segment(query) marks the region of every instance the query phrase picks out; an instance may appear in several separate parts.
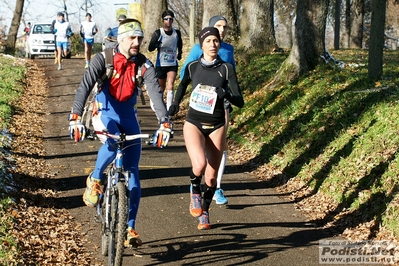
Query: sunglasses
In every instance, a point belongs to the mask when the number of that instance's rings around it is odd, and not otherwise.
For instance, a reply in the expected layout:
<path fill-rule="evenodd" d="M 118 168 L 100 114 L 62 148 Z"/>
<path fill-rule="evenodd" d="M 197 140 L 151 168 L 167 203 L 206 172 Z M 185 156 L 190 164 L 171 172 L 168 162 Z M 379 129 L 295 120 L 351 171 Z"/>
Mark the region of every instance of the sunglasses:
<path fill-rule="evenodd" d="M 165 21 L 170 20 L 168 21 L 173 21 L 173 18 L 164 18 Z"/>

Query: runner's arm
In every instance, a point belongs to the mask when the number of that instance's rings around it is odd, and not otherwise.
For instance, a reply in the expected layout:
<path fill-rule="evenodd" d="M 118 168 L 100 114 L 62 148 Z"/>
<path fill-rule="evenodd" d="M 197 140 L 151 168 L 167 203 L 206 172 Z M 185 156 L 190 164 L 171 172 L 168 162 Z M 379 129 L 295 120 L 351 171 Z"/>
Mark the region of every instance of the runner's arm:
<path fill-rule="evenodd" d="M 226 63 L 225 64 L 226 68 L 227 66 L 228 74 L 228 84 L 230 89 L 229 90 L 228 95 L 226 98 L 230 103 L 240 108 L 244 107 L 244 101 L 238 82 L 235 70 L 234 69 L 233 65 Z"/>
<path fill-rule="evenodd" d="M 93 36 L 98 33 L 99 30 L 97 25 L 95 22 L 94 27 L 94 29 Z"/>
<path fill-rule="evenodd" d="M 79 33 L 82 38 L 84 38 L 83 25 L 81 24 L 79 29 Z"/>
<path fill-rule="evenodd" d="M 163 101 L 163 94 L 161 91 L 153 64 L 147 59 L 146 63 L 145 64 L 146 70 L 143 77 L 143 80 L 146 87 L 147 92 L 153 104 L 154 109 L 159 122 L 162 123 L 166 120 L 168 119 L 167 110 L 164 102 Z"/>
<path fill-rule="evenodd" d="M 183 77 L 179 77 L 181 78 L 181 82 L 180 82 L 176 91 L 173 103 L 179 105 L 185 94 L 188 86 L 191 82 L 190 72 L 189 68 L 190 68 L 192 64 L 188 64 L 186 67 L 185 73 Z M 193 63 L 195 63 L 194 61 Z"/>
<path fill-rule="evenodd" d="M 105 74 L 106 69 L 105 68 L 105 58 L 101 53 L 97 53 L 91 61 L 90 66 L 86 71 L 79 86 L 75 95 L 73 106 L 71 113 L 79 114 L 77 115 L 81 116 L 83 114 L 84 106 L 87 99 L 95 84 L 100 77 Z"/>
<path fill-rule="evenodd" d="M 183 47 L 183 40 L 182 42 L 181 34 L 180 30 L 176 30 L 176 32 L 178 36 L 177 52 L 177 59 L 180 60 L 181 60 L 182 55 L 183 51 L 182 49 Z"/>
<path fill-rule="evenodd" d="M 159 41 L 158 40 L 160 36 L 160 31 L 158 28 L 153 34 L 148 47 L 149 52 L 151 52 L 158 48 L 159 44 Z"/>

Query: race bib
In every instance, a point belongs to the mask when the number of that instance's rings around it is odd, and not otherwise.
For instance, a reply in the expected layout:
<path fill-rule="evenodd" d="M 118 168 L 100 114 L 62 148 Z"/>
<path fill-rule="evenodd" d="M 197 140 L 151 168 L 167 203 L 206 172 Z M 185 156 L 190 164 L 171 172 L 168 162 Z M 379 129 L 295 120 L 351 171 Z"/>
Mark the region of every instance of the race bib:
<path fill-rule="evenodd" d="M 215 92 L 216 88 L 215 87 L 206 85 L 198 84 L 192 92 L 190 97 L 190 101 L 189 106 L 197 111 L 209 114 L 213 114 L 216 105 L 217 97 L 217 93 Z"/>
<path fill-rule="evenodd" d="M 163 56 L 163 61 L 166 62 L 175 62 L 176 58 L 176 54 L 172 51 L 165 51 L 164 55 Z"/>

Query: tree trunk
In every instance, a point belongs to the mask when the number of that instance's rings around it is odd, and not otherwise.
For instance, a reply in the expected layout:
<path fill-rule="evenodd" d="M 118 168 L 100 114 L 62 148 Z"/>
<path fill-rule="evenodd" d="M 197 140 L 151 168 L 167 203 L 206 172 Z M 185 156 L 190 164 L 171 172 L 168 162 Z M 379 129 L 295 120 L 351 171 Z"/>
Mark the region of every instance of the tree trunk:
<path fill-rule="evenodd" d="M 228 23 L 229 29 L 227 37 L 224 41 L 229 42 L 236 41 L 238 37 L 237 18 L 238 17 L 234 9 L 234 0 L 203 0 L 203 7 L 202 28 L 209 26 L 209 19 L 216 15 L 222 15 L 227 19 Z"/>
<path fill-rule="evenodd" d="M 274 25 L 276 25 L 275 29 L 275 33 L 276 41 L 280 47 L 291 48 L 293 44 L 293 22 L 296 16 L 295 12 L 296 4 L 297 0 L 274 0 L 274 4 L 275 12 L 277 15 L 276 19 L 274 19 Z"/>
<path fill-rule="evenodd" d="M 189 32 L 190 43 L 190 47 L 194 46 L 195 44 L 195 37 L 196 33 L 195 30 L 196 26 L 195 13 L 195 6 L 196 8 L 195 0 L 191 0 L 190 5 L 190 21 L 189 23 L 190 27 Z"/>
<path fill-rule="evenodd" d="M 325 36 L 326 20 L 328 12 L 329 0 L 302 0 L 297 3 L 296 19 L 295 26 L 294 43 L 289 56 L 282 65 L 275 76 L 275 83 L 295 81 L 300 76 L 307 73 L 315 68 L 322 60 L 320 56 L 325 54 Z"/>
<path fill-rule="evenodd" d="M 369 52 L 368 71 L 368 75 L 370 79 L 377 80 L 382 77 L 383 69 L 383 56 L 384 40 L 385 26 L 386 4 L 386 0 L 371 0 L 371 26 L 370 33 Z"/>
<path fill-rule="evenodd" d="M 361 49 L 362 48 L 363 38 L 363 28 L 364 6 L 364 0 L 353 0 L 352 3 L 351 12 L 351 16 L 350 37 L 350 48 L 357 48 Z"/>
<path fill-rule="evenodd" d="M 399 0 L 388 0 L 387 2 L 386 19 L 386 23 L 385 21 L 386 27 L 385 26 L 386 33 L 387 35 L 393 38 L 393 39 L 388 40 L 390 41 L 390 45 L 392 50 L 397 50 L 398 46 L 399 32 Z"/>
<path fill-rule="evenodd" d="M 274 0 L 247 0 L 242 2 L 242 17 L 240 25 L 240 34 L 239 47 L 245 51 L 250 52 L 270 52 L 277 47 L 277 44 L 275 36 L 274 23 Z"/>
<path fill-rule="evenodd" d="M 288 36 L 287 37 L 289 45 L 288 47 L 292 47 L 293 43 L 293 22 L 294 16 L 289 16 L 287 19 L 287 32 Z"/>
<path fill-rule="evenodd" d="M 350 46 L 350 36 L 351 28 L 350 30 L 351 12 L 351 0 L 346 0 L 345 13 L 345 38 L 346 48 L 349 48 Z"/>
<path fill-rule="evenodd" d="M 340 48 L 340 25 L 341 15 L 341 0 L 336 0 L 335 7 L 335 14 L 334 33 L 334 49 L 339 50 Z"/>
<path fill-rule="evenodd" d="M 19 28 L 22 15 L 24 3 L 24 0 L 17 0 L 14 13 L 9 32 L 7 37 L 6 48 L 6 52 L 9 53 L 13 53 L 15 49 L 15 47 L 18 31 Z"/>
<path fill-rule="evenodd" d="M 166 10 L 168 6 L 166 0 L 159 0 L 155 1 L 151 0 L 141 0 L 143 17 L 145 21 L 142 21 L 143 29 L 145 33 L 143 42 L 141 48 L 141 52 L 148 52 L 148 45 L 155 30 L 163 26 L 163 22 L 161 17 L 162 13 Z"/>

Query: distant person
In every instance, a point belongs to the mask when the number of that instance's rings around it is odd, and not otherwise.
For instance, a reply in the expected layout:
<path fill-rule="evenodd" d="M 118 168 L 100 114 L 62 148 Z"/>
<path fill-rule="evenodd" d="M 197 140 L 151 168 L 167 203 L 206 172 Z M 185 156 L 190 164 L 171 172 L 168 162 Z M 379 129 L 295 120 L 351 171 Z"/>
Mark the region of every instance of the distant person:
<path fill-rule="evenodd" d="M 174 19 L 174 12 L 167 10 L 162 13 L 163 27 L 155 31 L 152 36 L 148 49 L 151 52 L 157 49 L 156 69 L 157 75 L 162 92 L 164 92 L 166 87 L 167 93 L 167 99 L 166 103 L 168 109 L 172 103 L 174 96 L 174 84 L 178 69 L 178 60 L 180 60 L 182 55 L 182 50 L 183 44 L 180 31 L 172 27 Z"/>
<path fill-rule="evenodd" d="M 25 37 L 25 41 L 26 40 L 30 32 L 31 27 L 31 23 L 29 22 L 28 21 L 27 25 L 24 30 Z"/>
<path fill-rule="evenodd" d="M 120 15 L 119 15 L 118 19 L 118 23 L 119 23 L 117 27 L 112 28 L 109 32 L 107 36 L 109 38 L 117 38 L 118 34 L 118 28 L 125 19 L 126 21 L 126 15 L 122 14 Z"/>
<path fill-rule="evenodd" d="M 57 64 L 58 62 L 57 48 L 56 39 L 56 35 L 54 34 L 54 46 L 55 48 L 54 53 L 55 61 L 54 59 L 54 64 Z M 54 33 L 54 27 L 57 20 L 56 19 L 52 21 L 51 27 L 51 31 Z"/>
<path fill-rule="evenodd" d="M 118 20 L 119 25 L 118 26 L 111 29 L 110 27 L 107 34 L 105 39 L 104 37 L 103 50 L 107 48 L 114 48 L 117 44 L 118 28 L 125 19 L 126 21 L 126 17 L 124 14 L 120 14 L 122 15 L 119 15 Z"/>
<path fill-rule="evenodd" d="M 102 45 L 102 50 L 106 49 L 107 48 L 114 48 L 115 45 L 116 47 L 116 43 L 114 42 L 110 42 L 107 37 L 110 32 L 111 32 L 112 28 L 110 27 L 108 27 L 104 33 L 105 38 L 104 36 L 103 38 Z"/>
<path fill-rule="evenodd" d="M 228 23 L 226 18 L 220 15 L 214 15 L 209 21 L 209 27 L 214 27 L 218 29 L 220 34 L 221 42 L 221 46 L 218 54 L 224 61 L 231 64 L 236 67 L 234 56 L 234 48 L 231 44 L 224 42 L 228 32 Z M 192 48 L 180 72 L 180 77 L 181 79 L 184 75 L 186 65 L 191 62 L 198 59 L 202 54 L 201 48 L 199 44 L 195 44 Z"/>
<path fill-rule="evenodd" d="M 95 22 L 91 20 L 92 18 L 91 14 L 87 12 L 86 16 L 86 20 L 82 22 L 81 23 L 80 29 L 80 33 L 83 38 L 83 42 L 85 47 L 85 68 L 89 67 L 92 51 L 92 47 L 94 43 L 94 35 L 99 31 Z"/>
<path fill-rule="evenodd" d="M 218 53 L 222 60 L 233 65 L 235 69 L 234 48 L 232 45 L 225 42 L 223 40 L 227 35 L 228 24 L 226 18 L 220 15 L 217 15 L 212 17 L 209 21 L 209 27 L 213 27 L 218 28 L 221 40 L 221 44 L 220 49 Z M 220 166 L 218 172 L 217 185 L 214 197 L 216 204 L 227 204 L 228 202 L 227 198 L 225 197 L 224 192 L 221 188 L 221 182 L 224 171 L 227 158 L 227 151 L 224 151 Z M 185 70 L 186 65 L 193 61 L 198 59 L 202 54 L 202 50 L 199 44 L 195 44 L 191 50 L 181 70 L 180 74 L 180 78 L 183 78 Z M 225 112 L 226 124 L 225 122 L 226 132 L 227 132 L 229 121 L 229 115 L 231 107 L 228 101 L 226 99 L 225 104 Z"/>
<path fill-rule="evenodd" d="M 25 41 L 25 50 L 26 54 L 25 57 L 28 57 L 29 52 L 28 39 L 29 33 L 30 35 L 31 23 L 29 22 L 28 21 L 27 25 L 24 30 L 25 38 L 24 37 Z"/>
<path fill-rule="evenodd" d="M 68 38 L 73 35 L 69 22 L 65 21 L 63 12 L 59 12 L 57 15 L 57 21 L 55 22 L 54 29 L 54 34 L 56 35 L 57 39 L 56 44 L 57 48 L 58 64 L 58 70 L 62 70 L 62 66 L 61 61 L 63 51 L 65 55 L 68 53 Z"/>
<path fill-rule="evenodd" d="M 175 115 L 179 110 L 179 105 L 183 98 L 190 83 L 192 84 L 192 91 L 189 100 L 189 107 L 183 129 L 183 133 L 185 144 L 192 166 L 190 170 L 190 204 L 189 208 L 191 216 L 198 217 L 199 223 L 197 228 L 201 230 L 210 229 L 209 210 L 216 188 L 217 174 L 226 145 L 225 108 L 225 99 L 239 108 L 243 107 L 244 101 L 233 65 L 223 61 L 218 54 L 221 41 L 218 29 L 211 27 L 205 27 L 198 35 L 201 48 L 203 52 L 201 57 L 186 66 L 185 73 L 177 89 L 174 101 L 168 110 L 170 116 Z M 202 194 L 201 185 L 203 175 L 205 180 L 205 190 Z"/>

